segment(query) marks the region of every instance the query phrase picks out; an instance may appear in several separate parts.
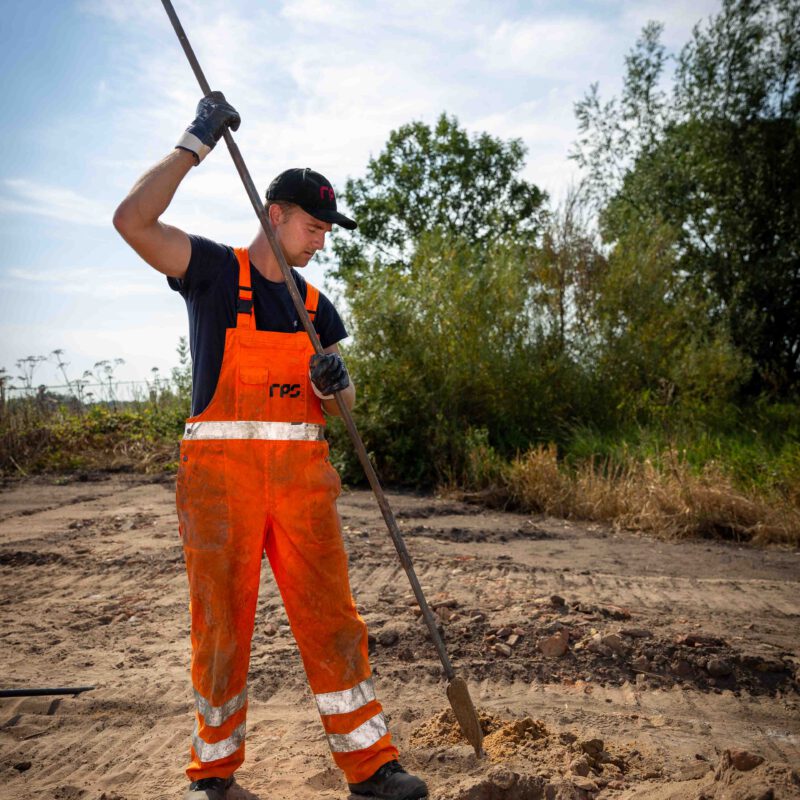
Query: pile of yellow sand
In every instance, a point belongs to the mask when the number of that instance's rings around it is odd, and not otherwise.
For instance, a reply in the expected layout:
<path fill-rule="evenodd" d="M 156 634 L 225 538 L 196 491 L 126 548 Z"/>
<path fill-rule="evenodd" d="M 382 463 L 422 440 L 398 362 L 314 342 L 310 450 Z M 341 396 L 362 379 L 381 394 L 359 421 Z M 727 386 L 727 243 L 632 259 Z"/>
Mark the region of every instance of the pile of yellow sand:
<path fill-rule="evenodd" d="M 523 750 L 534 749 L 549 737 L 549 732 L 543 723 L 528 717 L 521 719 L 505 721 L 485 712 L 479 712 L 479 720 L 485 737 L 483 745 L 489 759 L 493 761 L 505 760 L 518 754 Z M 447 709 L 426 721 L 413 732 L 411 740 L 414 747 L 428 747 L 466 743 L 452 710 Z"/>

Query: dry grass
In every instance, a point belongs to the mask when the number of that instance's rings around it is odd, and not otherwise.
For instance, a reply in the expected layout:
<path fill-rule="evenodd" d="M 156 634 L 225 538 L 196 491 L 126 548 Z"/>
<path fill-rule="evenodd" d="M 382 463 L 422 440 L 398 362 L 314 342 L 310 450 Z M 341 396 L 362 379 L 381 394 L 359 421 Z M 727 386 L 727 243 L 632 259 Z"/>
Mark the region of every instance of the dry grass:
<path fill-rule="evenodd" d="M 0 475 L 28 475 L 46 472 L 62 473 L 77 470 L 127 470 L 152 473 L 174 468 L 178 457 L 178 447 L 184 414 L 180 408 L 149 406 L 116 411 L 101 407 L 85 409 L 78 413 L 62 407 L 38 409 L 31 403 L 19 403 L 12 413 L 0 414 Z"/>
<path fill-rule="evenodd" d="M 566 517 L 574 513 L 576 506 L 576 488 L 575 481 L 559 467 L 556 445 L 551 444 L 531 449 L 513 461 L 508 476 L 508 484 L 513 502 L 527 509 L 559 517 Z"/>
<path fill-rule="evenodd" d="M 623 466 L 588 461 L 570 470 L 558 461 L 556 446 L 548 445 L 532 449 L 512 462 L 506 477 L 510 499 L 515 506 L 555 516 L 614 522 L 617 526 L 672 537 L 715 537 L 762 544 L 777 543 L 800 545 L 800 509 L 785 498 L 738 490 L 718 466 L 711 464 L 698 475 L 676 453 L 671 453 L 657 466 L 648 461 L 642 463 L 633 461 Z"/>

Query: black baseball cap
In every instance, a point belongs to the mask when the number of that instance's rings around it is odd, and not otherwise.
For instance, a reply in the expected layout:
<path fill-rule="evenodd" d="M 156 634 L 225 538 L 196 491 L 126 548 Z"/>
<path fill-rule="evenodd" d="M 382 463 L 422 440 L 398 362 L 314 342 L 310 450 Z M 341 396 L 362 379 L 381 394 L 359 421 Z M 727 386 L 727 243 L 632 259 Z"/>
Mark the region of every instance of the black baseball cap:
<path fill-rule="evenodd" d="M 267 190 L 266 201 L 284 201 L 293 203 L 299 206 L 310 215 L 322 221 L 339 225 L 352 231 L 357 225 L 355 221 L 338 212 L 333 188 L 330 182 L 321 174 L 309 168 L 290 168 L 281 173 L 272 181 Z"/>

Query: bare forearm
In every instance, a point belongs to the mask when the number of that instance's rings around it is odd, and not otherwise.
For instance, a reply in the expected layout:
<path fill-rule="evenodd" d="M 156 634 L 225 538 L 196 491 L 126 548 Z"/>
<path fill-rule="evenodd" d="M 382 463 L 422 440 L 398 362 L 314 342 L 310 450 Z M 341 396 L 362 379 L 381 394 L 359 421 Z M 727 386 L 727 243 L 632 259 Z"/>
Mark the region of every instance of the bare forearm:
<path fill-rule="evenodd" d="M 341 392 L 345 404 L 348 409 L 352 409 L 355 403 L 356 394 L 354 386 L 352 382 Z M 322 400 L 322 406 L 326 414 L 333 416 L 340 416 L 338 405 L 335 399 Z"/>

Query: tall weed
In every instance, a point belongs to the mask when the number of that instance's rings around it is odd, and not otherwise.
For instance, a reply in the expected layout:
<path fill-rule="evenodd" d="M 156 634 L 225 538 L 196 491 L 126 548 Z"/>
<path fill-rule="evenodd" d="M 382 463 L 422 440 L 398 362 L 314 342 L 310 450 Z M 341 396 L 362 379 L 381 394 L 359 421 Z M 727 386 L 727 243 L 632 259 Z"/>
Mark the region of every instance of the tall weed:
<path fill-rule="evenodd" d="M 720 464 L 711 461 L 699 470 L 691 465 L 684 455 L 673 449 L 662 452 L 657 460 L 635 458 L 631 453 L 598 459 L 593 456 L 569 463 L 559 459 L 556 445 L 537 445 L 516 458 L 505 468 L 498 468 L 494 473 L 498 481 L 494 486 L 482 486 L 483 494 L 525 511 L 561 517 L 608 522 L 622 528 L 645 531 L 667 537 L 711 537 L 758 543 L 780 543 L 800 546 L 800 509 L 797 483 L 787 493 L 755 487 L 745 489 L 739 487 Z"/>

